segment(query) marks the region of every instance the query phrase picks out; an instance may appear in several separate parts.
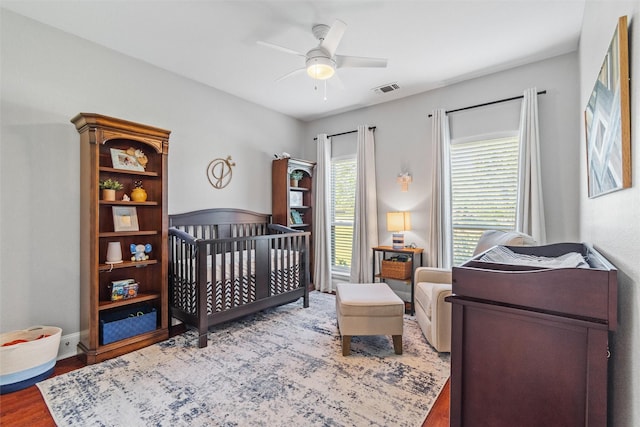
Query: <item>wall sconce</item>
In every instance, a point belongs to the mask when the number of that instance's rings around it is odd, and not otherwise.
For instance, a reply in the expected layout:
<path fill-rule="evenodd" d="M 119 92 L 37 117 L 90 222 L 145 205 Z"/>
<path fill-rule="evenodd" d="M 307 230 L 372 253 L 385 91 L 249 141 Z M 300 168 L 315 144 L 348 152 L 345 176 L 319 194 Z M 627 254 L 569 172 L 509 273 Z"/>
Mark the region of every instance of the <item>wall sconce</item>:
<path fill-rule="evenodd" d="M 399 174 L 397 178 L 397 182 L 401 184 L 401 191 L 403 192 L 407 192 L 408 190 L 408 185 L 411 181 L 412 183 L 412 178 L 410 174 L 408 172 L 404 172 L 404 173 Z"/>
<path fill-rule="evenodd" d="M 387 212 L 387 231 L 392 232 L 392 246 L 394 250 L 400 249 L 404 249 L 404 236 L 402 232 L 411 230 L 410 213 L 408 212 Z"/>

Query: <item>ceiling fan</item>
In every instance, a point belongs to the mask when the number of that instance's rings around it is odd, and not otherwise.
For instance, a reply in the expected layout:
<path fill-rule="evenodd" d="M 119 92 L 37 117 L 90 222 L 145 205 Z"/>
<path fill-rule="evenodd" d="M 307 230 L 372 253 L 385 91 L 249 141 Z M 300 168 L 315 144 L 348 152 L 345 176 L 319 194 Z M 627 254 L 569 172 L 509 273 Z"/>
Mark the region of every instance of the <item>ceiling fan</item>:
<path fill-rule="evenodd" d="M 312 30 L 313 34 L 320 42 L 318 46 L 313 48 L 306 53 L 302 53 L 291 49 L 267 42 L 259 41 L 257 43 L 263 46 L 275 49 L 283 52 L 300 56 L 305 58 L 305 67 L 294 70 L 277 79 L 279 81 L 298 73 L 306 70 L 307 74 L 311 77 L 318 80 L 326 80 L 334 76 L 336 69 L 340 68 L 357 67 L 368 67 L 383 68 L 387 66 L 387 59 L 337 55 L 335 53 L 342 38 L 346 30 L 347 26 L 343 21 L 336 19 L 331 27 L 324 24 L 313 25 Z"/>

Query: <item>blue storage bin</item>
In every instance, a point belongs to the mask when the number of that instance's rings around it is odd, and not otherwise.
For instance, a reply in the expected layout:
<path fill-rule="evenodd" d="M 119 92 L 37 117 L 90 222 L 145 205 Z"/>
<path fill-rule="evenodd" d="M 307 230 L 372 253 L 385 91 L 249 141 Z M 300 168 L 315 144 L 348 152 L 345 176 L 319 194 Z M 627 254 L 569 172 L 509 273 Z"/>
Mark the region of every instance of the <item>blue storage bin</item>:
<path fill-rule="evenodd" d="M 100 342 L 102 346 L 110 343 L 137 335 L 155 330 L 157 323 L 157 314 L 155 308 L 148 306 L 137 306 L 124 309 L 106 312 L 101 314 L 100 319 Z"/>

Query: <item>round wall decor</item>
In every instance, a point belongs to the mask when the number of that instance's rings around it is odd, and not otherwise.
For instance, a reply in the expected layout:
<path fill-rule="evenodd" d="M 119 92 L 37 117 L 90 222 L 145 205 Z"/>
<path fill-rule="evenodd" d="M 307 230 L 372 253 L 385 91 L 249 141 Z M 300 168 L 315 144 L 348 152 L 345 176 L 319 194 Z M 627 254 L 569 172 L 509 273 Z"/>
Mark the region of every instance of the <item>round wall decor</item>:
<path fill-rule="evenodd" d="M 225 187 L 230 183 L 232 176 L 232 167 L 236 165 L 232 160 L 230 155 L 226 159 L 218 158 L 211 161 L 207 167 L 206 174 L 207 172 L 207 177 L 212 186 L 217 189 L 221 189 Z"/>

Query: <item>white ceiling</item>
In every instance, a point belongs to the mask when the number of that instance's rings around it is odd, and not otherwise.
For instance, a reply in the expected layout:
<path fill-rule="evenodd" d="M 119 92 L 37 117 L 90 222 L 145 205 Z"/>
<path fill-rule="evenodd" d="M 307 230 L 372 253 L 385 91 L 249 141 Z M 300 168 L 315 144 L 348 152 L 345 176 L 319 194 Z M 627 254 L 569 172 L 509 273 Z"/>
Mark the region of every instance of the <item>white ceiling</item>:
<path fill-rule="evenodd" d="M 306 121 L 415 94 L 464 80 L 577 50 L 585 0 L 502 0 L 344 1 L 206 1 L 144 0 L 2 1 L 2 7 L 170 71 L 269 108 Z M 354 68 L 337 70 L 344 89 L 328 80 L 327 101 L 323 100 L 324 87 L 321 82 L 314 91 L 315 82 L 304 73 L 276 82 L 278 78 L 304 65 L 304 58 L 267 48 L 256 43 L 259 39 L 304 53 L 319 43 L 311 34 L 311 27 L 318 22 L 331 25 L 336 17 L 349 25 L 336 54 L 388 58 L 388 68 Z M 401 89 L 384 95 L 373 93 L 372 88 L 397 82 Z"/>

